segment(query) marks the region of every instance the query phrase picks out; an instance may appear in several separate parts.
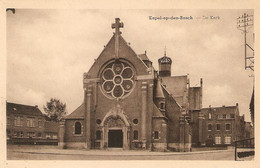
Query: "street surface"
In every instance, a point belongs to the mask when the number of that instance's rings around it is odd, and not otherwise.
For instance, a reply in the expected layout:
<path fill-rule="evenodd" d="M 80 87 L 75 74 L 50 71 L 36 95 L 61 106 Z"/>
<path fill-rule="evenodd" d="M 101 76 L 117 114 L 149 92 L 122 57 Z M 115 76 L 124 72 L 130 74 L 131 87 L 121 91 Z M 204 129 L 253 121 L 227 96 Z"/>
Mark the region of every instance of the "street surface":
<path fill-rule="evenodd" d="M 234 161 L 234 149 L 224 150 L 207 151 L 193 152 L 161 152 L 139 151 L 134 151 L 132 150 L 128 151 L 124 151 L 120 149 L 98 150 L 86 150 L 64 149 L 60 149 L 55 146 L 37 146 L 15 145 L 8 146 L 7 151 L 7 159 L 10 160 L 227 160 Z M 243 160 L 252 160 L 254 157 L 248 157 Z"/>

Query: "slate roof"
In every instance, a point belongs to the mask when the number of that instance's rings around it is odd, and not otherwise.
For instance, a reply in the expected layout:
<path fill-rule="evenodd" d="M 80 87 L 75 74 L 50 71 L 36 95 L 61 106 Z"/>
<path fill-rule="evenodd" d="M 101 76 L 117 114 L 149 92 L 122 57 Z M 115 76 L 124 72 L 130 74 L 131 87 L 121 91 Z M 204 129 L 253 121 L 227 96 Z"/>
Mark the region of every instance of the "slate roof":
<path fill-rule="evenodd" d="M 202 108 L 201 111 L 202 112 L 205 114 L 207 114 L 210 108 L 213 113 L 216 113 L 223 114 L 221 113 L 225 114 L 229 114 L 234 113 L 235 115 L 237 108 L 238 110 L 238 106 L 223 106 L 225 107 L 221 106 L 223 107 L 214 107 L 206 108 Z"/>
<path fill-rule="evenodd" d="M 45 132 L 48 132 L 57 133 L 59 129 L 59 123 L 58 122 L 50 121 L 46 121 L 45 124 Z"/>
<path fill-rule="evenodd" d="M 82 103 L 78 108 L 68 115 L 64 117 L 66 118 L 64 119 L 84 119 L 84 114 L 85 108 L 84 107 L 84 103 Z"/>
<path fill-rule="evenodd" d="M 150 61 L 146 54 L 139 54 L 138 56 L 144 61 Z"/>
<path fill-rule="evenodd" d="M 43 116 L 43 114 L 39 109 L 37 106 L 34 106 L 19 104 L 7 102 L 6 104 L 6 108 L 7 114 L 21 114 L 28 115 L 39 116 Z"/>
<path fill-rule="evenodd" d="M 172 96 L 176 101 L 178 104 L 182 106 L 184 103 L 184 97 L 187 92 L 187 84 L 188 80 L 187 75 L 183 76 L 176 76 L 166 77 L 162 77 L 162 84 L 166 87 L 167 91 L 169 91 Z"/>

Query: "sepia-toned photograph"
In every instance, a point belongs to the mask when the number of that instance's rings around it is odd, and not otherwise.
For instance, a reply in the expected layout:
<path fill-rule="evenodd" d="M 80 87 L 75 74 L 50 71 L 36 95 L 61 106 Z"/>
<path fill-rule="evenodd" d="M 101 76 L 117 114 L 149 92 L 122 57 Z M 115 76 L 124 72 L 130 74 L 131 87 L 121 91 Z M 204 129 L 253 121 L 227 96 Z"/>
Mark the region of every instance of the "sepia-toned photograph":
<path fill-rule="evenodd" d="M 255 88 L 254 45 L 255 41 L 253 9 L 129 9 L 125 10 L 115 9 L 50 9 L 6 8 L 6 108 L 6 150 L 7 160 L 168 160 L 251 161 L 255 161 L 255 141 L 254 92 Z"/>

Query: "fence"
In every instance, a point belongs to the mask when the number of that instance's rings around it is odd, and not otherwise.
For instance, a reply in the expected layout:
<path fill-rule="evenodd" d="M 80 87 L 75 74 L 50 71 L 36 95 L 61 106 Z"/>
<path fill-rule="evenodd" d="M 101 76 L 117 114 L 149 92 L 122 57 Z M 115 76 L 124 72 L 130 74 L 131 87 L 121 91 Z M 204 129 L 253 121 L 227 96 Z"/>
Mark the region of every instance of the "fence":
<path fill-rule="evenodd" d="M 246 139 L 233 142 L 235 143 L 235 161 L 237 161 L 239 159 L 251 156 L 254 156 L 255 154 L 255 145 L 254 138 L 248 138 L 250 139 Z"/>

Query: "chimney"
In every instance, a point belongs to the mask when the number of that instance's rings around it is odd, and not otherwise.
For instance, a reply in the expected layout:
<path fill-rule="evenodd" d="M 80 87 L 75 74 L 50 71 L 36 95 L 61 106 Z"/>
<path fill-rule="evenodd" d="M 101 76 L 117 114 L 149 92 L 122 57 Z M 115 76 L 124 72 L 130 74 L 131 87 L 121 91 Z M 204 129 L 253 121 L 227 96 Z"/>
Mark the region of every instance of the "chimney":
<path fill-rule="evenodd" d="M 36 108 L 38 108 L 38 105 L 35 105 Z"/>
<path fill-rule="evenodd" d="M 201 77 L 200 82 L 201 88 L 203 84 L 203 77 L 202 79 Z"/>
<path fill-rule="evenodd" d="M 237 108 L 238 107 L 238 103 L 236 103 Z"/>
<path fill-rule="evenodd" d="M 221 106 L 224 107 L 225 107 L 225 105 Z"/>

